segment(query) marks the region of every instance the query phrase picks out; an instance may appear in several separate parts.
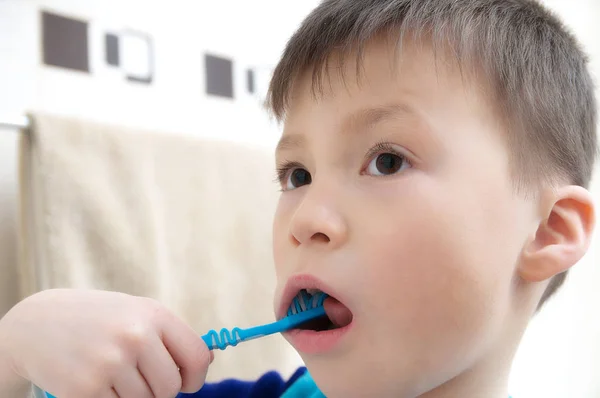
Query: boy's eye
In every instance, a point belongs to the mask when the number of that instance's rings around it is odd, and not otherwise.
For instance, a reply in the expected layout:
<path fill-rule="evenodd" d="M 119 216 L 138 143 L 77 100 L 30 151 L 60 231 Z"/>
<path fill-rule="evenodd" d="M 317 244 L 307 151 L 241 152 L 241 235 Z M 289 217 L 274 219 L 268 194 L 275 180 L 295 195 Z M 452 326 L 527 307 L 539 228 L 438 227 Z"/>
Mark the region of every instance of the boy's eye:
<path fill-rule="evenodd" d="M 298 168 L 291 171 L 288 178 L 285 182 L 286 186 L 285 187 L 286 190 L 290 190 L 301 187 L 301 186 L 310 184 L 312 180 L 311 181 L 311 176 L 309 172 L 304 169 Z"/>
<path fill-rule="evenodd" d="M 384 153 L 378 155 L 369 162 L 366 172 L 371 175 L 381 176 L 394 174 L 410 166 L 404 157 L 400 155 L 391 153 Z"/>

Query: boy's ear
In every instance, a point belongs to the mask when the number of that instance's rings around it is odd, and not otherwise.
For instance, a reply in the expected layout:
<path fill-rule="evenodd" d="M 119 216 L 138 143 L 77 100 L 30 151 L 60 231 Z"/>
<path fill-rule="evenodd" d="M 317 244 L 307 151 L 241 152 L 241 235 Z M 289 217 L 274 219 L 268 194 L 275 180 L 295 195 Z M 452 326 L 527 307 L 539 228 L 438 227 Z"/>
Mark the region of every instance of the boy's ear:
<path fill-rule="evenodd" d="M 595 223 L 595 214 L 593 201 L 590 193 L 584 188 L 577 186 L 567 186 L 553 192 L 551 199 L 546 200 L 545 211 L 546 216 L 539 224 L 535 236 L 524 248 L 519 268 L 519 274 L 522 279 L 531 282 L 541 282 L 567 270 L 578 262 L 586 252 L 589 246 Z"/>

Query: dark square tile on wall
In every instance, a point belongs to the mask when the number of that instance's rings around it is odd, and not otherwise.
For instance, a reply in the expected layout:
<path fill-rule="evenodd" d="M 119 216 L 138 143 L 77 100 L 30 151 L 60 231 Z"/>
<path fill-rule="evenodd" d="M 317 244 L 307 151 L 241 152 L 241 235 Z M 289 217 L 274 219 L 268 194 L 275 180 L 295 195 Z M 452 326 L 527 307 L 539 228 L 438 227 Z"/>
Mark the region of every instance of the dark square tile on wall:
<path fill-rule="evenodd" d="M 250 69 L 248 69 L 247 72 L 247 89 L 249 93 L 255 93 L 255 81 L 254 70 Z"/>
<path fill-rule="evenodd" d="M 116 35 L 108 32 L 105 36 L 105 50 L 106 64 L 114 66 L 119 66 L 120 62 L 119 55 L 119 37 Z"/>
<path fill-rule="evenodd" d="M 43 61 L 46 65 L 55 66 L 78 71 L 89 72 L 88 37 L 88 23 L 85 21 L 74 19 L 44 11 L 43 10 L 41 19 L 42 27 Z"/>
<path fill-rule="evenodd" d="M 221 97 L 232 98 L 234 97 L 233 88 L 233 62 L 228 59 L 207 54 L 205 56 L 205 72 L 206 82 L 205 80 L 207 94 Z"/>

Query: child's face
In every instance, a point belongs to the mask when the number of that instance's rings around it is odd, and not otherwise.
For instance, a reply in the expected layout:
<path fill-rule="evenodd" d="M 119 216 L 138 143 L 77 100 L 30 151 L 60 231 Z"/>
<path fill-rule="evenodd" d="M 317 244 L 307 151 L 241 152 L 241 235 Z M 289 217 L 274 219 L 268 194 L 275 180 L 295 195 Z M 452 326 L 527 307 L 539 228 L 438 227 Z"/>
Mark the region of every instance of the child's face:
<path fill-rule="evenodd" d="M 289 335 L 325 395 L 334 397 L 371 396 L 417 396 L 468 374 L 475 377 L 487 368 L 503 369 L 510 360 L 508 346 L 516 341 L 514 319 L 518 306 L 513 293 L 518 280 L 515 270 L 523 247 L 535 224 L 532 204 L 513 193 L 505 135 L 491 105 L 470 86 L 465 86 L 460 74 L 424 48 L 405 46 L 399 64 L 393 67 L 390 49 L 381 42 L 367 48 L 360 83 L 356 85 L 354 57 L 347 57 L 344 81 L 331 63 L 330 80 L 324 79 L 325 96 L 315 101 L 311 93 L 310 73 L 296 86 L 282 135 L 285 142 L 277 152 L 278 165 L 293 161 L 290 171 L 284 175 L 282 194 L 274 222 L 274 250 L 278 287 L 275 307 L 286 306 L 281 297 L 290 277 L 310 274 L 326 284 L 352 313 L 352 325 L 332 344 L 320 344 L 317 337 L 300 342 Z"/>

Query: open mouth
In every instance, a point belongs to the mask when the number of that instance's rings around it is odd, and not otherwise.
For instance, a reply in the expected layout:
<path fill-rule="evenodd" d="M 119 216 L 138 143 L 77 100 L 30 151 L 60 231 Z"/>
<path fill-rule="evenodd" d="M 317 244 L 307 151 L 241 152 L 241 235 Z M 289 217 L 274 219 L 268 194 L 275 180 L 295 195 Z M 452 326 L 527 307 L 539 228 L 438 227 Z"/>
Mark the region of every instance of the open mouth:
<path fill-rule="evenodd" d="M 322 317 L 308 321 L 300 325 L 295 329 L 302 330 L 309 330 L 319 332 L 338 329 L 347 326 L 352 322 L 353 316 L 352 312 L 344 305 L 334 297 L 328 296 L 323 303 L 326 315 Z M 317 289 L 303 289 L 307 294 L 314 295 L 321 292 Z"/>

